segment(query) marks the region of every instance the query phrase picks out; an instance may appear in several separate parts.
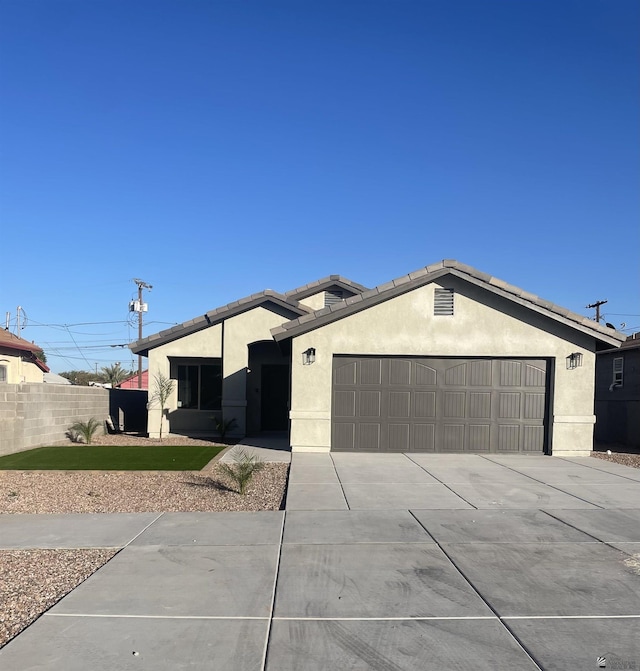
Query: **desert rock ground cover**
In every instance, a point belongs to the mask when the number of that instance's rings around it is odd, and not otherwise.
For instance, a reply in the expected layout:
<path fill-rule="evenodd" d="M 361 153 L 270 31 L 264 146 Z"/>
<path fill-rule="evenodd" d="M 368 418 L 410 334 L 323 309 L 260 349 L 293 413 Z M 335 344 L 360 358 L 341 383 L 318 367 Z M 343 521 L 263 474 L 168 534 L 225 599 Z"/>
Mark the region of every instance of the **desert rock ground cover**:
<path fill-rule="evenodd" d="M 55 513 L 170 512 L 202 511 L 206 512 L 276 510 L 283 506 L 288 470 L 288 464 L 268 464 L 256 474 L 244 497 L 237 493 L 232 482 L 221 473 L 215 459 L 199 472 L 79 471 L 0 471 L 0 514 Z M 113 549 L 0 550 L 0 647 L 6 643 L 109 560 L 118 551 Z M 151 449 L 160 442 L 121 434 L 95 437 L 95 445 L 146 445 Z M 163 439 L 162 445 L 211 444 L 206 441 L 172 437 Z"/>

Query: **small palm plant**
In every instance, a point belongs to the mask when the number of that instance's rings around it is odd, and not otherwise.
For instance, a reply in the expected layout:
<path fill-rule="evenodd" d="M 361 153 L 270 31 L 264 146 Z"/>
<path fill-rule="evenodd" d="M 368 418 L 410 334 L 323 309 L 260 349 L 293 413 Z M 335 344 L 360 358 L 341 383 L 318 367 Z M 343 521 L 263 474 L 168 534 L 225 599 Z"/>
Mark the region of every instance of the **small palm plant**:
<path fill-rule="evenodd" d="M 224 441 L 227 433 L 237 427 L 237 420 L 233 418 L 226 420 L 222 417 L 215 416 L 211 418 L 215 421 L 216 430 L 219 434 L 221 441 Z"/>
<path fill-rule="evenodd" d="M 175 385 L 175 381 L 169 378 L 162 373 L 158 373 L 157 375 L 154 375 L 154 388 L 150 403 L 159 405 L 161 410 L 159 437 L 160 441 L 162 441 L 162 434 L 163 422 L 166 408 L 170 397 L 173 392 Z"/>
<path fill-rule="evenodd" d="M 234 456 L 234 464 L 221 463 L 220 466 L 222 473 L 229 477 L 238 488 L 239 494 L 244 495 L 254 475 L 264 467 L 264 463 L 257 455 L 248 453 L 247 451 L 241 449 L 236 452 Z"/>
<path fill-rule="evenodd" d="M 81 436 L 87 445 L 91 444 L 94 435 L 101 425 L 101 424 L 96 418 L 92 418 L 85 422 L 79 421 L 73 424 L 69 429 L 69 433 L 73 436 L 77 437 Z"/>

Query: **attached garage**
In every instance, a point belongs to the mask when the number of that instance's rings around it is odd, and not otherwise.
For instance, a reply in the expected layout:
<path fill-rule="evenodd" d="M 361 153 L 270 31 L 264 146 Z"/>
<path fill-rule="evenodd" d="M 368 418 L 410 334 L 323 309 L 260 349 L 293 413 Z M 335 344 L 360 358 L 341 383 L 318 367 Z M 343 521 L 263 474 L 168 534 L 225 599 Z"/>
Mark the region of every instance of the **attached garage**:
<path fill-rule="evenodd" d="M 548 376 L 549 361 L 543 359 L 469 358 L 342 356 L 333 357 L 332 409 L 332 451 L 388 451 L 542 453 L 546 450 L 549 409 Z"/>

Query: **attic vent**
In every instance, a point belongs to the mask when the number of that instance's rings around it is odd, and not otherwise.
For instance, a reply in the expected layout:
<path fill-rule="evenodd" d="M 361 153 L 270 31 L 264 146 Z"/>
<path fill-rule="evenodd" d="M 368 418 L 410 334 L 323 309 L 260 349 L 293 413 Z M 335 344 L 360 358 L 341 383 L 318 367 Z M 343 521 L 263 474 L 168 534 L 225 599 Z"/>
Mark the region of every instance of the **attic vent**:
<path fill-rule="evenodd" d="M 324 304 L 326 308 L 327 307 L 337 303 L 341 301 L 345 298 L 343 290 L 329 290 L 325 292 L 325 300 Z"/>
<path fill-rule="evenodd" d="M 435 288 L 434 301 L 434 316 L 450 316 L 454 314 L 454 290 L 445 288 Z"/>

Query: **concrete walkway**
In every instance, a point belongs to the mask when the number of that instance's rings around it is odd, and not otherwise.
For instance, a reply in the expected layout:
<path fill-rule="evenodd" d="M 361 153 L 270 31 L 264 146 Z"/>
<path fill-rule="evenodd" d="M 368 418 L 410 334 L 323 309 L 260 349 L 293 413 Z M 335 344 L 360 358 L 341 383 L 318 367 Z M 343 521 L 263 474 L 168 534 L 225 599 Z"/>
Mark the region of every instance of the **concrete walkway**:
<path fill-rule="evenodd" d="M 515 456 L 293 454 L 286 511 L 254 513 L 192 513 L 149 515 L 0 516 L 0 547 L 123 547 L 118 555 L 0 651 L 0 668 L 68 670 L 213 669 L 240 671 L 276 671 L 473 669 L 480 670 L 640 668 L 640 471 L 597 460 Z"/>

